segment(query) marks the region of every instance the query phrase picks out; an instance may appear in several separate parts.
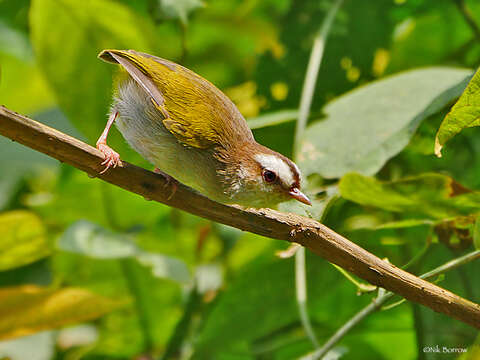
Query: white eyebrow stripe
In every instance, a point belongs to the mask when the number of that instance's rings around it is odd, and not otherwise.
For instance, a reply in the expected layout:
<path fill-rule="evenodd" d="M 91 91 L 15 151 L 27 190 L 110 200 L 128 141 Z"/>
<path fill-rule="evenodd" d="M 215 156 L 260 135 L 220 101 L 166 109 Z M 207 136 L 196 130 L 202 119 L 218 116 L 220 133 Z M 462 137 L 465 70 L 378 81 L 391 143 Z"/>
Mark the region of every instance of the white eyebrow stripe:
<path fill-rule="evenodd" d="M 294 175 L 289 165 L 282 159 L 272 154 L 266 154 L 260 153 L 262 154 L 255 154 L 254 158 L 261 166 L 261 167 L 275 172 L 278 176 L 280 180 L 283 184 L 287 186 L 291 186 L 295 181 Z"/>

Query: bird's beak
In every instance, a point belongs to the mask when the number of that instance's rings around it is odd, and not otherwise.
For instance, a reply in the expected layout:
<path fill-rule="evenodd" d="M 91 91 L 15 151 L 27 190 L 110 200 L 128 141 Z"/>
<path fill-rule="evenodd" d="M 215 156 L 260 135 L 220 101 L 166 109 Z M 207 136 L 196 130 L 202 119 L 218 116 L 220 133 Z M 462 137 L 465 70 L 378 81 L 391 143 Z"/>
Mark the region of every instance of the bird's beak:
<path fill-rule="evenodd" d="M 304 194 L 297 188 L 293 188 L 289 191 L 289 195 L 293 198 L 303 203 L 311 206 L 312 204 L 308 197 Z"/>

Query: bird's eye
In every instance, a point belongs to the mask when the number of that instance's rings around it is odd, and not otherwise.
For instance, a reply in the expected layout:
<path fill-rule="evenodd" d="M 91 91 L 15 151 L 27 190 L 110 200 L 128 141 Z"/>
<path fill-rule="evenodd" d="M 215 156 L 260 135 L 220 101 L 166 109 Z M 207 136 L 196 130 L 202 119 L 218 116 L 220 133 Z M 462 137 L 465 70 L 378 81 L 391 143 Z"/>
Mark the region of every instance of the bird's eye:
<path fill-rule="evenodd" d="M 268 170 L 263 170 L 263 171 L 262 175 L 264 179 L 267 183 L 271 183 L 275 181 L 277 178 L 277 176 L 275 172 Z"/>

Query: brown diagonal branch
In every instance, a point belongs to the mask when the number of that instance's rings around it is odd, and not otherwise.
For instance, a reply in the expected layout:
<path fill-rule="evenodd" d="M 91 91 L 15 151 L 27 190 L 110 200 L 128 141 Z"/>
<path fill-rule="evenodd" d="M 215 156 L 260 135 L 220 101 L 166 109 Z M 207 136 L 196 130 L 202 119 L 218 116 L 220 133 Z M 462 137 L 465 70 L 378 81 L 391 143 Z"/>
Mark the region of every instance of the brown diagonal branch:
<path fill-rule="evenodd" d="M 124 162 L 120 166 L 101 175 L 103 155 L 90 145 L 40 123 L 11 111 L 4 107 L 0 107 L 0 134 L 84 171 L 88 174 L 142 196 L 214 221 L 235 227 L 239 229 L 276 239 L 299 243 L 329 261 L 336 264 L 371 283 L 396 293 L 411 301 L 417 302 L 480 329 L 480 306 L 400 269 L 368 252 L 317 221 L 293 214 L 284 213 L 268 209 L 246 210 L 214 202 L 179 183 L 175 194 L 169 199 L 171 185 L 163 176 Z"/>

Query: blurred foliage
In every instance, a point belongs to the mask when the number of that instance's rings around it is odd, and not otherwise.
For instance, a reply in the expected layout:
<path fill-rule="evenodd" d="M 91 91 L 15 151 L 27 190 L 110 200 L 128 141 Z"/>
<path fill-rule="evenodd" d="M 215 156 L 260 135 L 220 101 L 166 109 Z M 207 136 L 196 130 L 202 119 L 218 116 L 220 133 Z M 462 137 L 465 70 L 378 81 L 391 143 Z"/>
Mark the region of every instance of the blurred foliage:
<path fill-rule="evenodd" d="M 296 359 L 314 350 L 301 324 L 296 301 L 293 259 L 280 259 L 274 255 L 288 245 L 213 223 L 130 194 L 6 139 L 0 137 L 0 338 L 0 355 L 14 360 L 183 359 Z M 441 127 L 441 123 L 480 63 L 480 41 L 454 0 L 345 0 L 334 22 L 325 49 L 299 163 L 308 181 L 307 193 L 314 199 L 314 208 L 287 203 L 280 208 L 316 218 L 377 255 L 419 275 L 480 246 L 479 194 L 480 146 L 477 123 L 476 102 L 476 76 Z M 113 67 L 97 59 L 98 52 L 106 48 L 136 49 L 167 58 L 193 69 L 225 91 L 248 119 L 258 141 L 287 155 L 292 155 L 294 126 L 312 41 L 333 1 L 329 0 L 0 0 L 0 103 L 93 144 L 104 127 L 111 98 Z M 439 354 L 423 352 L 425 346 L 470 349 L 460 359 L 478 358 L 478 333 L 462 323 L 409 302 L 369 316 L 346 335 L 330 355 L 346 359 L 436 359 Z M 323 259 L 307 253 L 308 309 L 314 331 L 321 344 L 373 298 L 373 294 L 356 295 L 357 289 Z M 444 275 L 440 285 L 475 302 L 480 302 L 480 264 L 476 261 Z M 152 166 L 132 151 L 115 130 L 108 142 L 127 160 L 151 170 Z M 470 15 L 480 27 L 480 4 L 474 0 L 464 0 Z M 439 128 L 440 143 L 450 140 L 440 160 L 433 155 L 435 136 Z M 442 359 L 456 359 L 459 354 L 440 354 Z"/>
<path fill-rule="evenodd" d="M 18 210 L 0 214 L 0 236 L 2 239 L 0 246 L 0 270 L 5 270 L 34 262 L 50 254 L 50 248 L 46 239 L 45 228 L 41 221 L 35 214 L 24 211 Z"/>
<path fill-rule="evenodd" d="M 112 300 L 93 294 L 87 290 L 67 287 L 59 290 L 43 288 L 32 285 L 24 285 L 15 287 L 5 288 L 0 289 L 0 306 L 2 313 L 0 324 L 0 338 L 3 339 L 27 335 L 45 329 L 53 328 L 72 323 L 93 319 L 122 305 Z"/>

